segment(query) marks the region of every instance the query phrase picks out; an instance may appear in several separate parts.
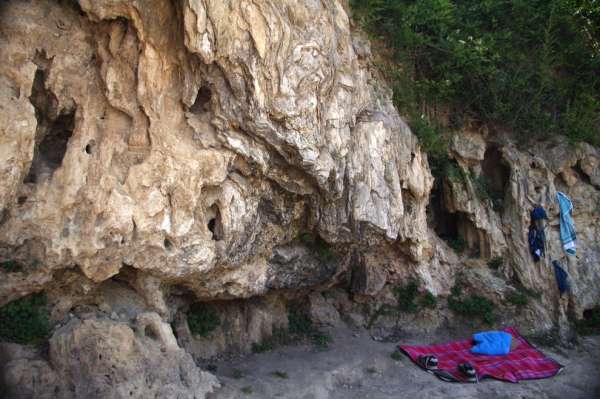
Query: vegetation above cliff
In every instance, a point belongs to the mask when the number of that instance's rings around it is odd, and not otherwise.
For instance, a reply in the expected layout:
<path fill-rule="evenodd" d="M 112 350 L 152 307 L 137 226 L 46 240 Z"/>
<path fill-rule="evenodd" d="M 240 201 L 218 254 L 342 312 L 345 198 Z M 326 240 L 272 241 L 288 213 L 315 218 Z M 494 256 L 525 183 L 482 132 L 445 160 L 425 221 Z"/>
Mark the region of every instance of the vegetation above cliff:
<path fill-rule="evenodd" d="M 431 158 L 443 157 L 444 150 L 443 129 L 459 129 L 466 124 L 489 124 L 508 128 L 518 133 L 520 137 L 541 138 L 561 134 L 574 141 L 585 141 L 600 146 L 600 1 L 593 0 L 350 0 L 354 18 L 371 35 L 376 43 L 386 43 L 381 48 L 385 53 L 382 69 L 394 90 L 394 102 L 409 121 Z"/>

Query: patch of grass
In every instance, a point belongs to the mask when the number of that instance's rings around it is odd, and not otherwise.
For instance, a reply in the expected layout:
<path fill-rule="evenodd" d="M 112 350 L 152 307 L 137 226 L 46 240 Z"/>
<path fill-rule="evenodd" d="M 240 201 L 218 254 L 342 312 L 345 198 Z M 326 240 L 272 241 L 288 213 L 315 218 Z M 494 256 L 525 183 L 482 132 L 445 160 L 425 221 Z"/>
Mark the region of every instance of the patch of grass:
<path fill-rule="evenodd" d="M 7 260 L 9 261 L 0 262 L 0 269 L 1 269 L 8 273 L 12 273 L 19 272 L 23 271 L 23 268 L 21 264 L 14 260 Z"/>
<path fill-rule="evenodd" d="M 276 370 L 278 371 L 274 371 L 270 374 L 278 378 L 284 379 L 288 379 L 289 377 L 287 373 L 282 371 Z"/>
<path fill-rule="evenodd" d="M 497 270 L 504 264 L 504 258 L 499 256 L 500 257 L 495 257 L 489 260 L 487 264 L 490 269 Z"/>
<path fill-rule="evenodd" d="M 257 343 L 253 343 L 251 348 L 253 353 L 261 353 L 269 351 L 273 349 L 275 345 L 273 340 L 271 339 L 266 339 Z"/>
<path fill-rule="evenodd" d="M 214 331 L 220 324 L 220 318 L 214 306 L 204 303 L 198 302 L 193 304 L 192 304 L 186 314 L 189 329 L 192 334 L 204 337 L 208 337 L 212 331 Z"/>
<path fill-rule="evenodd" d="M 0 337 L 8 341 L 23 344 L 38 344 L 46 340 L 50 333 L 50 325 L 46 297 L 43 293 L 28 296 L 14 301 L 0 308 Z"/>
<path fill-rule="evenodd" d="M 582 319 L 575 321 L 575 328 L 576 332 L 580 335 L 585 335 L 600 334 L 600 305 L 590 309 L 585 310 Z"/>
<path fill-rule="evenodd" d="M 235 379 L 240 379 L 244 377 L 244 373 L 242 370 L 235 368 L 232 371 L 232 377 Z"/>
<path fill-rule="evenodd" d="M 245 394 L 246 395 L 251 395 L 253 393 L 253 389 L 249 386 L 244 386 L 246 387 L 241 388 L 241 392 Z"/>
<path fill-rule="evenodd" d="M 396 350 L 397 351 L 392 352 L 390 355 L 391 358 L 396 361 L 400 361 L 402 357 L 402 356 L 401 352 Z"/>
<path fill-rule="evenodd" d="M 329 344 L 333 342 L 333 339 L 330 334 L 316 330 L 311 333 L 310 338 L 314 346 L 319 349 L 327 349 L 329 345 Z"/>

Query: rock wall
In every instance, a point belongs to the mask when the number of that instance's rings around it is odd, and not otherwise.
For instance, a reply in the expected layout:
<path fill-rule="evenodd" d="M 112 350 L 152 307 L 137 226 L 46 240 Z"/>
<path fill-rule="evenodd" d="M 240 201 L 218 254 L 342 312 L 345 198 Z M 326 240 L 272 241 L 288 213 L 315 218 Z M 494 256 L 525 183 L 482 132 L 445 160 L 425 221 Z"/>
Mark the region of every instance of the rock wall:
<path fill-rule="evenodd" d="M 452 137 L 450 149 L 457 173 L 434 180 L 417 141 L 392 104 L 391 95 L 373 67 L 369 45 L 354 28 L 342 1 L 246 0 L 4 1 L 0 6 L 0 210 L 0 262 L 17 262 L 19 270 L 0 269 L 0 306 L 40 290 L 48 295 L 54 329 L 48 356 L 4 345 L 2 377 L 15 397 L 39 397 L 56 390 L 58 397 L 152 395 L 202 397 L 218 384 L 192 362 L 229 350 L 245 352 L 276 330 L 287 327 L 286 304 L 292 297 L 307 296 L 306 307 L 316 323 L 360 327 L 427 330 L 467 322 L 450 311 L 442 299 L 449 294 L 458 274 L 464 276 L 465 289 L 491 299 L 499 309 L 501 323 L 515 323 L 531 332 L 559 328 L 564 338 L 570 335 L 569 323 L 600 302 L 600 199 L 599 150 L 586 145 L 571 146 L 561 141 L 542 143 L 528 150 L 517 147 L 513 136 L 501 132 L 463 131 Z M 417 314 L 384 314 L 382 305 L 395 305 L 394 288 L 414 278 L 439 299 L 436 307 Z M 565 257 L 559 244 L 556 190 L 572 197 L 580 247 L 576 257 Z M 538 203 L 547 208 L 549 253 L 542 263 L 534 264 L 526 248 L 530 209 Z M 224 321 L 212 338 L 193 337 L 185 321 L 185 310 L 195 301 L 211 301 Z M 559 299 L 549 259 L 560 259 L 572 277 L 573 293 Z M 521 287 L 541 294 L 524 309 L 517 309 L 505 300 Z M 178 371 L 164 374 L 141 366 L 165 361 Z M 467 251 L 456 254 L 447 241 L 464 239 Z M 110 368 L 110 360 L 119 365 L 102 382 L 93 376 Z M 145 391 L 135 384 L 139 377 L 158 381 Z M 488 261 L 502 257 L 500 270 L 490 270 Z M 38 379 L 31 387 L 23 387 L 23 378 Z"/>

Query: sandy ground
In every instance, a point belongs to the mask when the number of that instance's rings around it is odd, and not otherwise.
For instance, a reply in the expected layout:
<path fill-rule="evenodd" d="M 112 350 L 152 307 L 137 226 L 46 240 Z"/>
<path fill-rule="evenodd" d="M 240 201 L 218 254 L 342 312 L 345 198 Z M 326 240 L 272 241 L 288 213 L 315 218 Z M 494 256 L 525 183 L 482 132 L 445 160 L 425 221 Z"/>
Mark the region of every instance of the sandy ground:
<path fill-rule="evenodd" d="M 319 351 L 308 345 L 281 347 L 268 352 L 215 363 L 217 375 L 224 386 L 210 398 L 217 399 L 252 398 L 319 399 L 436 398 L 484 398 L 537 399 L 548 398 L 571 399 L 600 399 L 600 336 L 582 338 L 577 346 L 571 349 L 538 347 L 546 354 L 565 366 L 564 370 L 553 378 L 514 384 L 487 379 L 477 384 L 460 384 L 443 382 L 418 368 L 404 354 L 398 362 L 389 356 L 399 342 L 410 344 L 441 342 L 450 338 L 460 338 L 449 336 L 445 337 L 425 335 L 402 338 L 393 342 L 379 342 L 372 339 L 367 332 L 353 332 L 349 330 L 336 330 L 331 332 L 334 340 L 327 350 Z"/>

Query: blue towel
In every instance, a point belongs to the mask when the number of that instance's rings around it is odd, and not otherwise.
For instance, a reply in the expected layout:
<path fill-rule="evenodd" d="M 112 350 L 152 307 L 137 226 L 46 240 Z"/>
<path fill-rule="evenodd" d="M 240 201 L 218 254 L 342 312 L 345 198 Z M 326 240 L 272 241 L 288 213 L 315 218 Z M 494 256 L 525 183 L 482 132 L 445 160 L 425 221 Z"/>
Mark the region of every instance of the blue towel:
<path fill-rule="evenodd" d="M 568 280 L 568 276 L 567 272 L 563 269 L 558 261 L 554 260 L 552 262 L 555 271 L 555 275 L 559 289 L 560 295 L 570 290 L 570 284 Z"/>
<path fill-rule="evenodd" d="M 558 192 L 557 195 L 560 211 L 560 235 L 564 251 L 570 255 L 576 255 L 576 235 L 574 225 L 571 214 L 573 207 L 571 200 L 562 192 Z"/>
<path fill-rule="evenodd" d="M 505 355 L 510 352 L 511 340 L 512 336 L 508 333 L 500 331 L 490 331 L 488 332 L 484 332 L 473 334 L 473 340 L 477 343 L 471 348 L 471 352 L 476 354 L 491 355 Z"/>

